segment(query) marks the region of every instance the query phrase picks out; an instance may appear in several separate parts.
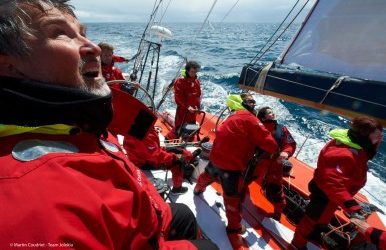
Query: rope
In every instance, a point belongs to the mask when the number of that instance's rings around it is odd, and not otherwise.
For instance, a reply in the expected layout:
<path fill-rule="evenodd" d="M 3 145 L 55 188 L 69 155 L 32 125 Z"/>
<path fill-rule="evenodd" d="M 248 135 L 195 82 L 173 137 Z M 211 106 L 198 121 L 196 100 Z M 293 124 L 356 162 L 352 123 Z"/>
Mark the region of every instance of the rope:
<path fill-rule="evenodd" d="M 271 67 L 272 67 L 273 63 L 274 62 L 272 62 L 268 64 L 263 68 L 262 69 L 256 82 L 255 87 L 256 88 L 260 91 L 263 91 L 264 89 L 266 78 Z"/>
<path fill-rule="evenodd" d="M 137 50 L 137 55 L 138 55 L 134 63 L 133 72 L 136 74 L 142 63 L 142 56 L 141 56 L 144 44 L 143 41 L 145 38 L 147 34 L 147 31 L 150 25 L 154 23 L 154 20 L 156 16 L 156 14 L 163 0 L 159 0 L 159 2 L 157 5 L 157 0 L 156 0 L 154 4 L 153 10 L 150 16 L 150 18 L 146 26 L 142 35 L 140 43 Z"/>
<path fill-rule="evenodd" d="M 351 237 L 348 233 L 343 231 L 344 230 L 340 230 L 341 229 L 346 226 L 347 226 L 352 222 L 348 222 L 344 224 L 343 224 L 338 227 L 335 227 L 329 231 L 329 232 L 324 235 L 324 237 L 326 237 L 332 233 L 338 231 L 339 229 L 340 231 L 341 233 L 345 234 L 347 238 L 348 244 L 349 247 L 351 244 Z"/>
<path fill-rule="evenodd" d="M 309 0 L 307 0 L 300 10 L 298 12 L 290 22 L 285 28 L 273 42 L 267 49 L 263 51 L 261 55 L 258 54 L 251 60 L 250 64 L 254 65 L 264 56 L 266 52 L 268 52 L 271 48 L 276 42 L 287 30 L 292 24 L 300 14 L 306 6 L 308 4 Z M 284 19 L 283 23 L 285 21 Z M 265 47 L 264 45 L 263 49 Z"/>
<path fill-rule="evenodd" d="M 240 1 L 238 0 L 237 0 L 235 3 L 229 10 L 225 15 L 220 22 L 220 24 L 223 23 L 223 22 L 235 7 L 238 3 Z"/>
<path fill-rule="evenodd" d="M 320 104 L 322 104 L 331 91 L 339 87 L 342 82 L 346 79 L 350 77 L 348 76 L 342 76 L 337 79 L 326 93 L 322 100 L 321 99 Z"/>

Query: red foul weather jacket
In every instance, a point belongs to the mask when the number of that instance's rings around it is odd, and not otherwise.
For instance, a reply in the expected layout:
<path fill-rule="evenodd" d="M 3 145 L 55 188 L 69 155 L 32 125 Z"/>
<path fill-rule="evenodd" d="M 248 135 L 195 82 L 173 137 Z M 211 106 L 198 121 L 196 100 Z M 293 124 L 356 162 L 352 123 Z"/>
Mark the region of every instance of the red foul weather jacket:
<path fill-rule="evenodd" d="M 110 135 L 108 139 L 101 141 L 91 134 L 84 133 L 76 135 L 58 135 L 24 134 L 9 136 L 0 138 L 0 215 L 0 249 L 7 249 L 13 244 L 26 244 L 21 246 L 37 243 L 46 244 L 39 247 L 50 248 L 49 244 L 68 244 L 68 248 L 81 249 L 154 249 L 158 243 L 159 249 L 197 249 L 189 242 L 184 240 L 178 241 L 165 241 L 162 235 L 166 235 L 171 221 L 171 211 L 169 206 L 164 202 L 155 189 L 140 170 L 133 165 L 119 149 L 116 140 Z M 45 142 L 54 142 L 66 148 L 71 144 L 71 152 L 55 152 L 43 154 L 35 159 L 23 161 L 17 159 L 18 150 L 23 151 L 22 144 L 26 145 L 27 140 L 32 140 L 33 145 L 38 140 Z"/>
<path fill-rule="evenodd" d="M 277 125 L 275 122 L 266 122 L 263 123 L 265 127 L 273 136 L 278 144 L 279 148 L 279 152 L 287 152 L 290 158 L 293 155 L 296 149 L 296 143 L 293 138 L 288 129 L 284 126 Z M 281 184 L 282 180 L 283 170 L 282 165 L 278 163 L 276 159 L 265 159 L 260 162 L 256 168 L 255 174 L 258 178 L 258 183 L 262 184 L 262 178 L 266 175 L 268 182 L 277 184 Z M 276 131 L 277 129 L 281 129 L 281 131 Z M 279 136 L 281 138 L 275 138 Z"/>
<path fill-rule="evenodd" d="M 210 159 L 213 164 L 219 168 L 225 170 L 229 170 L 242 171 L 246 168 L 249 161 L 252 157 L 257 147 L 271 154 L 278 152 L 278 147 L 272 135 L 264 126 L 258 118 L 250 112 L 245 110 L 240 110 L 235 112 L 226 119 L 217 130 L 215 140 L 210 155 Z"/>
<path fill-rule="evenodd" d="M 120 69 L 116 67 L 112 64 L 110 65 L 102 65 L 102 74 L 106 81 L 119 80 L 125 80 L 125 79 Z"/>
<path fill-rule="evenodd" d="M 192 108 L 200 109 L 200 102 L 201 94 L 200 81 L 195 77 L 180 77 L 175 81 L 174 85 L 174 89 L 175 101 L 177 105 L 175 120 L 175 127 L 177 128 L 181 126 L 184 121 L 184 117 L 186 114 L 185 122 L 190 123 L 194 123 L 196 120 L 196 113 L 191 113 L 187 110 L 189 106 L 194 107 Z"/>
<path fill-rule="evenodd" d="M 173 166 L 173 161 L 176 157 L 174 153 L 168 152 L 160 146 L 160 142 L 159 138 L 158 133 L 155 129 L 150 129 L 148 135 L 142 140 L 137 139 L 129 135 L 125 137 L 124 142 L 124 147 L 128 154 L 129 158 L 135 165 L 140 167 L 146 165 L 155 166 L 159 166 L 164 165 L 168 167 Z M 191 160 L 192 155 L 188 150 L 182 149 L 186 161 Z"/>
<path fill-rule="evenodd" d="M 127 59 L 123 57 L 114 55 L 112 57 L 112 64 L 114 64 L 116 62 L 125 62 Z"/>
<path fill-rule="evenodd" d="M 351 213 L 360 210 L 360 206 L 353 198 L 356 193 L 365 185 L 367 178 L 367 174 L 368 168 L 367 164 L 368 158 L 364 150 L 362 149 L 357 150 L 352 148 L 333 139 L 321 150 L 318 160 L 316 169 L 314 173 L 314 180 L 316 184 L 328 197 L 332 202 L 343 208 L 346 212 Z"/>

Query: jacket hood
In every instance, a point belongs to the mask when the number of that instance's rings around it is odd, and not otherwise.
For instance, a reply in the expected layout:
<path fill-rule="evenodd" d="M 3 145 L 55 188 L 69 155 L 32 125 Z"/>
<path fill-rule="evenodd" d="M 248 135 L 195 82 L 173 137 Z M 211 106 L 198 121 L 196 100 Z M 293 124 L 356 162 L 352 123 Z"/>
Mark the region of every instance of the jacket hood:
<path fill-rule="evenodd" d="M 329 132 L 329 136 L 334 139 L 335 139 L 341 143 L 350 147 L 358 150 L 363 148 L 358 144 L 353 142 L 352 141 L 348 134 L 349 129 L 335 129 Z"/>
<path fill-rule="evenodd" d="M 242 110 L 246 110 L 246 109 L 242 104 L 243 101 L 240 95 L 236 95 L 236 94 L 234 95 L 229 95 L 227 98 L 226 103 L 227 107 L 234 111 Z"/>

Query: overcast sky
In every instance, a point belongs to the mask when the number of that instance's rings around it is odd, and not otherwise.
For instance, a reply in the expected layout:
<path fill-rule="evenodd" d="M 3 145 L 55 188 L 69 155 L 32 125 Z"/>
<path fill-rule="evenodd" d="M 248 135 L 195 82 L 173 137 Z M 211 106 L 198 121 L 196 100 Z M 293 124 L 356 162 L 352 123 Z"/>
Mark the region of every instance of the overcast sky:
<path fill-rule="evenodd" d="M 71 0 L 71 4 L 76 8 L 76 13 L 82 22 L 147 22 L 154 5 L 155 0 Z M 292 7 L 296 0 L 239 0 L 237 5 L 224 21 L 226 22 L 280 22 Z M 163 20 L 163 22 L 202 22 L 205 18 L 215 0 L 172 0 Z M 238 0 L 218 0 L 209 19 L 212 22 L 220 22 L 226 14 Z M 160 10 L 165 10 L 169 0 L 164 0 Z M 303 4 L 307 1 L 304 0 L 299 2 Z"/>

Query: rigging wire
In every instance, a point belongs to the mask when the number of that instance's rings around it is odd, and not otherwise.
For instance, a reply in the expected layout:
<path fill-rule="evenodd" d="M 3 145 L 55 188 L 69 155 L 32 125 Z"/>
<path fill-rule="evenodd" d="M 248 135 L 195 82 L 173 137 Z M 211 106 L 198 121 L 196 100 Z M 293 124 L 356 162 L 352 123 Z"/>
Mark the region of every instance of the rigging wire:
<path fill-rule="evenodd" d="M 164 16 L 166 13 L 172 0 L 169 0 L 168 4 L 167 4 L 165 9 L 162 15 L 161 16 L 160 21 L 159 19 L 159 23 L 160 25 L 162 21 Z"/>
<path fill-rule="evenodd" d="M 214 0 L 214 1 L 209 11 L 200 28 L 195 34 L 192 44 L 190 47 L 192 47 L 197 38 L 199 33 L 201 33 L 201 32 L 208 21 L 209 17 L 211 14 L 218 0 Z"/>
<path fill-rule="evenodd" d="M 234 4 L 225 15 L 220 22 L 220 24 L 223 23 L 223 22 L 228 16 L 238 3 L 240 0 L 237 0 Z"/>
<path fill-rule="evenodd" d="M 137 50 L 137 55 L 138 55 L 134 63 L 134 65 L 133 72 L 136 74 L 142 63 L 142 56 L 141 56 L 144 44 L 144 42 L 143 42 L 147 34 L 148 29 L 150 26 L 150 25 L 154 23 L 154 20 L 158 11 L 159 8 L 162 3 L 163 0 L 156 0 L 154 4 L 153 10 L 150 16 L 150 18 L 145 28 L 141 38 L 140 43 Z M 159 1 L 158 3 L 157 5 L 157 1 Z"/>
<path fill-rule="evenodd" d="M 305 3 L 298 12 L 292 19 L 290 22 L 278 36 L 269 47 L 262 52 L 261 55 L 257 54 L 251 61 L 250 64 L 254 65 L 264 56 L 266 52 L 268 52 L 271 48 L 277 41 L 288 29 L 300 14 L 307 5 L 309 1 L 310 0 L 307 0 Z M 264 48 L 266 45 L 262 47 Z M 268 44 L 268 43 L 269 42 L 265 43 Z"/>
<path fill-rule="evenodd" d="M 271 36 L 266 43 L 260 50 L 261 51 L 258 51 L 257 55 L 252 59 L 250 63 L 255 60 L 262 51 L 267 45 L 280 29 L 284 23 L 287 19 L 298 4 L 300 1 L 301 0 L 297 0 L 297 1 L 293 6 L 286 16 L 275 31 Z"/>

